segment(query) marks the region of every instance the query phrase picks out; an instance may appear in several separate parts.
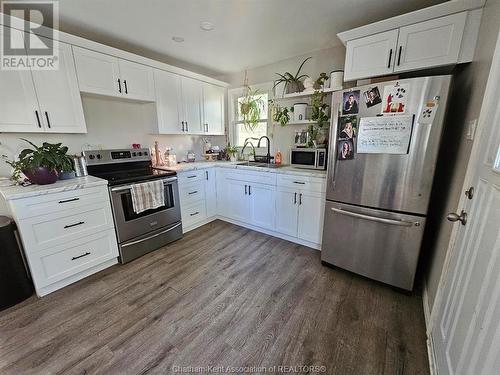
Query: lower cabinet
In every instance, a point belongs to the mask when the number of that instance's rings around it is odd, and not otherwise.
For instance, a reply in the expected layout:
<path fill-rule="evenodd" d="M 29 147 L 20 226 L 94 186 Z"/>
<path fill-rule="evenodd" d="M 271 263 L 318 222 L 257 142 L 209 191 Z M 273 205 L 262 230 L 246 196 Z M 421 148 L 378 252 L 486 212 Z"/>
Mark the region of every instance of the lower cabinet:
<path fill-rule="evenodd" d="M 275 230 L 275 203 L 276 187 L 262 184 L 257 184 L 253 183 L 248 185 L 248 195 L 250 207 L 250 213 L 249 215 L 250 223 L 256 226 L 271 230 Z"/>

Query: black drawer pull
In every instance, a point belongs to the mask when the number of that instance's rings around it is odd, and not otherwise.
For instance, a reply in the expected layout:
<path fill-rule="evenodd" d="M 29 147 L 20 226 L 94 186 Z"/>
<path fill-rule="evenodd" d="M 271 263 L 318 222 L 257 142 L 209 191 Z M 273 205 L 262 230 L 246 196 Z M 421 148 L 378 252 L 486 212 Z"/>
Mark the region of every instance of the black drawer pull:
<path fill-rule="evenodd" d="M 194 216 L 199 214 L 199 212 L 195 212 L 195 213 L 190 214 L 190 216 Z"/>
<path fill-rule="evenodd" d="M 61 204 L 66 203 L 74 201 L 77 201 L 81 198 L 75 197 L 77 198 L 66 199 L 68 200 L 62 200 L 57 203 Z"/>
<path fill-rule="evenodd" d="M 293 181 L 293 183 L 298 184 L 305 185 L 305 182 L 295 181 Z"/>
<path fill-rule="evenodd" d="M 198 191 L 192 191 L 194 192 L 189 192 L 188 195 L 190 195 L 198 193 Z"/>
<path fill-rule="evenodd" d="M 86 222 L 81 221 L 81 222 L 76 223 L 64 226 L 64 230 L 65 229 L 73 227 L 84 224 Z"/>
<path fill-rule="evenodd" d="M 190 175 L 192 176 L 187 176 L 187 178 L 194 178 L 198 176 L 195 175 Z"/>
<path fill-rule="evenodd" d="M 87 252 L 83 254 L 75 257 L 72 257 L 72 261 L 76 260 L 83 257 L 87 256 L 91 254 L 90 252 Z"/>

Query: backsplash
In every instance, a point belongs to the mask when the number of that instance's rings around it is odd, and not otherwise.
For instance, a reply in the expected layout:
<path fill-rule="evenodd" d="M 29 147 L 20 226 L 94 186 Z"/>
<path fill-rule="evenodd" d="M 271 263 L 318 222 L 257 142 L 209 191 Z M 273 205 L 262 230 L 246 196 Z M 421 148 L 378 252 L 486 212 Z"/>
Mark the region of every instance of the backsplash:
<path fill-rule="evenodd" d="M 143 104 L 106 98 L 83 96 L 83 104 L 88 134 L 41 134 L 19 133 L 0 133 L 0 155 L 6 155 L 11 159 L 27 146 L 20 138 L 25 138 L 35 143 L 39 144 L 45 141 L 53 143 L 60 142 L 69 147 L 69 154 L 80 153 L 85 147 L 98 148 L 130 148 L 132 143 L 139 143 L 143 147 L 151 147 L 155 141 L 159 142 L 161 148 L 172 147 L 177 155 L 179 161 L 186 156 L 187 152 L 191 150 L 195 152 L 198 160 L 202 158 L 203 148 L 203 139 L 209 138 L 212 144 L 222 146 L 226 145 L 226 136 L 163 135 L 155 135 L 156 119 L 156 109 L 154 103 Z M 0 160 L 0 176 L 10 176 L 11 168 L 4 162 Z"/>

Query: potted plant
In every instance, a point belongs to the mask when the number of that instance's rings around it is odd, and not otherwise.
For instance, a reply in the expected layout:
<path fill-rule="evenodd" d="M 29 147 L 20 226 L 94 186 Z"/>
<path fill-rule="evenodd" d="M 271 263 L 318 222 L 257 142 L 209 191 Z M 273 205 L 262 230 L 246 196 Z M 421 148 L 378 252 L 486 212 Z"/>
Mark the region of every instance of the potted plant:
<path fill-rule="evenodd" d="M 324 73 L 320 73 L 320 75 L 316 80 L 314 84 L 314 88 L 317 89 L 324 89 L 325 87 L 325 83 L 329 78 L 327 74 L 323 72 Z"/>
<path fill-rule="evenodd" d="M 312 111 L 311 116 L 311 120 L 315 122 L 309 125 L 308 129 L 309 137 L 309 147 L 314 146 L 318 144 L 325 144 L 327 140 L 328 125 L 330 120 L 329 115 L 329 105 L 323 102 L 326 94 L 322 92 L 317 91 L 312 95 L 311 104 Z"/>
<path fill-rule="evenodd" d="M 275 100 L 270 99 L 268 102 L 269 102 L 269 107 L 271 111 L 271 115 L 274 122 L 279 123 L 282 125 L 280 126 L 285 126 L 290 120 L 290 112 L 293 112 L 293 107 L 289 109 L 288 107 L 282 107 L 278 104 L 277 104 Z"/>
<path fill-rule="evenodd" d="M 232 147 L 230 143 L 228 143 L 226 150 L 227 153 L 230 158 L 230 161 L 234 162 L 237 161 L 237 156 L 236 158 L 237 152 L 237 148 L 233 146 Z"/>
<path fill-rule="evenodd" d="M 308 57 L 302 62 L 297 71 L 295 75 L 293 75 L 289 72 L 285 72 L 284 74 L 276 73 L 279 77 L 279 79 L 275 81 L 273 89 L 277 87 L 276 86 L 283 83 L 284 85 L 284 89 L 283 94 L 288 93 L 300 92 L 304 90 L 304 85 L 303 87 L 302 79 L 309 76 L 304 74 L 300 75 L 300 73 L 302 68 L 307 61 L 313 57 Z"/>
<path fill-rule="evenodd" d="M 261 117 L 261 113 L 264 109 L 264 101 L 259 90 L 252 90 L 250 86 L 246 85 L 245 88 L 245 95 L 239 103 L 239 110 L 242 117 L 243 124 L 248 130 L 253 131 L 257 125 Z"/>
<path fill-rule="evenodd" d="M 18 160 L 6 160 L 7 163 L 13 167 L 12 179 L 16 181 L 20 179 L 22 173 L 33 183 L 41 185 L 52 184 L 58 180 L 60 171 L 64 171 L 68 172 L 72 167 L 70 167 L 71 158 L 67 155 L 68 148 L 59 143 L 55 144 L 44 142 L 40 147 L 25 139 L 21 139 L 30 144 L 34 148 L 27 148 L 21 151 L 18 156 Z M 3 159 L 8 159 L 4 154 Z"/>

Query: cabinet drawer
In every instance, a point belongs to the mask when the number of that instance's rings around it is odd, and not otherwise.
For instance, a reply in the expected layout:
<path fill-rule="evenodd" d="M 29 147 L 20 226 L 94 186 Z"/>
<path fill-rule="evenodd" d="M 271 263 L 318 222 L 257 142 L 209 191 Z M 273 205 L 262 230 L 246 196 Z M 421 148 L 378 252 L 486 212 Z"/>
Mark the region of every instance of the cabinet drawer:
<path fill-rule="evenodd" d="M 179 185 L 183 185 L 184 183 L 188 183 L 196 181 L 205 180 L 207 179 L 206 172 L 206 170 L 195 170 L 191 171 L 179 173 L 178 172 L 178 177 Z"/>
<path fill-rule="evenodd" d="M 67 244 L 58 246 L 44 250 L 35 254 L 28 254 L 28 260 L 33 278 L 37 287 L 40 288 L 61 280 L 104 262 L 118 256 L 118 251 L 115 234 L 114 230 L 108 230 L 99 233 L 90 235 Z"/>
<path fill-rule="evenodd" d="M 182 219 L 182 223 L 184 228 L 188 228 L 193 225 L 207 218 L 206 212 L 206 208 L 205 201 L 203 200 L 197 202 L 193 204 L 182 208 L 181 211 Z"/>
<path fill-rule="evenodd" d="M 20 220 L 18 224 L 26 252 L 31 252 L 58 245 L 64 242 L 70 242 L 79 237 L 83 237 L 101 231 L 114 228 L 110 205 L 109 202 L 102 202 L 76 210 L 68 210 L 37 217 Z"/>
<path fill-rule="evenodd" d="M 11 201 L 11 205 L 16 217 L 20 219 L 69 210 L 73 210 L 88 206 L 98 202 L 104 202 L 109 201 L 109 195 L 107 186 L 93 187 L 39 196 L 15 200 Z"/>
<path fill-rule="evenodd" d="M 277 181 L 277 185 L 281 187 L 296 189 L 306 190 L 314 192 L 326 192 L 326 179 L 322 178 L 314 177 L 303 176 L 289 175 L 283 174 L 278 176 Z"/>
<path fill-rule="evenodd" d="M 229 169 L 224 171 L 224 177 L 227 179 L 242 181 L 253 183 L 259 183 L 269 185 L 276 185 L 276 174 L 271 172 L 267 172 L 247 171 L 243 171 L 240 169 Z"/>
<path fill-rule="evenodd" d="M 181 206 L 190 204 L 195 202 L 199 200 L 205 200 L 205 181 L 200 181 L 182 185 L 179 190 Z"/>

